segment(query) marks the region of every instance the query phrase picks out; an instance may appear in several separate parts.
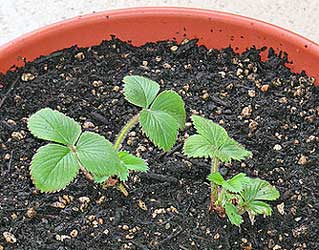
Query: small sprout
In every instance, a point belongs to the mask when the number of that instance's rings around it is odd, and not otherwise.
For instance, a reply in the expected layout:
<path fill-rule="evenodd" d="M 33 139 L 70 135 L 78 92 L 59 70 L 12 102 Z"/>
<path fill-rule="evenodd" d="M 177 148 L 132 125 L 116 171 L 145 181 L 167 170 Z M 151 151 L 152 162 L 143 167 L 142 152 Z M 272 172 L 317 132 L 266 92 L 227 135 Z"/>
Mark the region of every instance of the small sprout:
<path fill-rule="evenodd" d="M 219 214 L 223 216 L 226 214 L 232 224 L 239 226 L 243 221 L 242 214 L 247 212 L 253 224 L 256 214 L 271 215 L 272 211 L 271 207 L 263 201 L 272 201 L 278 199 L 280 194 L 276 188 L 272 186 L 266 181 L 256 178 L 248 178 L 245 173 L 240 173 L 227 180 L 219 173 L 219 162 L 228 163 L 232 160 L 242 160 L 253 155 L 241 145 L 233 139 L 229 137 L 225 129 L 219 125 L 209 120 L 196 115 L 192 116 L 193 123 L 198 133 L 187 138 L 184 145 L 184 153 L 190 157 L 203 157 L 212 159 L 212 165 L 211 172 L 208 178 L 211 184 L 211 197 L 210 210 L 214 210 Z"/>
<path fill-rule="evenodd" d="M 123 80 L 124 84 L 124 94 L 126 99 L 131 103 L 142 108 L 142 109 L 137 118 L 142 128 L 145 133 L 155 145 L 166 151 L 170 150 L 176 142 L 178 130 L 184 128 L 186 116 L 184 103 L 181 97 L 175 92 L 171 90 L 164 91 L 159 94 L 158 95 L 160 87 L 158 83 L 144 77 L 138 76 L 126 76 Z"/>
<path fill-rule="evenodd" d="M 201 157 L 205 157 L 216 158 L 224 162 L 229 162 L 233 159 L 234 160 L 242 160 L 252 155 L 251 152 L 247 151 L 244 147 L 234 140 L 229 137 L 225 129 L 219 125 L 209 120 L 204 118 L 197 115 L 192 116 L 193 123 L 198 133 L 198 134 L 190 136 L 185 142 L 184 147 L 184 151 L 187 156 L 196 158 Z"/>

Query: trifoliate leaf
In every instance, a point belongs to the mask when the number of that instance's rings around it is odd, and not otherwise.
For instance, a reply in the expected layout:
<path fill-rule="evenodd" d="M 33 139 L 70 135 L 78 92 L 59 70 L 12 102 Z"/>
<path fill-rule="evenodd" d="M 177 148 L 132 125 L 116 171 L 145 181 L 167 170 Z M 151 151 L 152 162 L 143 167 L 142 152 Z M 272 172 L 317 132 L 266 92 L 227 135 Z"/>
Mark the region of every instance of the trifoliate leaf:
<path fill-rule="evenodd" d="M 212 145 L 206 138 L 201 135 L 196 134 L 191 136 L 186 139 L 183 148 L 183 150 L 186 155 L 190 157 L 196 158 L 201 157 L 205 157 L 205 158 L 213 155 L 212 152 L 214 152 Z"/>
<path fill-rule="evenodd" d="M 137 157 L 125 151 L 120 151 L 118 154 L 120 159 L 126 168 L 129 170 L 139 171 L 144 172 L 148 171 L 148 167 L 146 163 L 143 159 Z"/>
<path fill-rule="evenodd" d="M 162 111 L 167 113 L 177 120 L 180 129 L 183 129 L 185 125 L 186 114 L 185 109 L 185 105 L 182 99 L 176 92 L 170 90 L 168 91 L 164 91 L 158 95 L 151 106 L 151 110 L 154 111 Z"/>
<path fill-rule="evenodd" d="M 184 147 L 184 151 L 188 156 L 195 157 L 205 157 L 209 156 L 212 158 L 216 158 L 224 162 L 230 162 L 232 159 L 237 160 L 242 160 L 247 157 L 251 156 L 251 152 L 246 150 L 246 149 L 234 140 L 230 138 L 224 128 L 217 124 L 209 120 L 199 116 L 193 114 L 192 119 L 195 127 L 199 135 L 192 136 L 186 140 Z"/>
<path fill-rule="evenodd" d="M 37 152 L 33 157 L 31 164 L 31 175 L 36 188 L 43 192 L 53 192 L 58 191 L 66 187 L 76 176 L 79 170 L 79 166 L 75 156 L 73 152 L 67 147 L 57 144 L 49 144 L 39 148 Z"/>
<path fill-rule="evenodd" d="M 219 125 L 213 122 L 212 121 L 197 115 L 192 115 L 192 117 L 191 117 L 197 132 L 199 134 L 206 138 L 214 147 L 218 148 L 222 146 L 228 138 L 228 135 L 225 129 Z"/>
<path fill-rule="evenodd" d="M 237 226 L 241 226 L 240 225 L 243 221 L 242 217 L 238 212 L 238 208 L 237 210 L 236 206 L 229 202 L 226 202 L 224 206 L 226 214 L 228 217 L 231 223 Z"/>
<path fill-rule="evenodd" d="M 214 172 L 216 173 L 209 174 L 207 178 L 210 181 L 218 185 L 222 185 L 225 181 L 223 177 L 219 172 Z"/>
<path fill-rule="evenodd" d="M 267 181 L 262 180 L 258 178 L 249 178 L 249 182 L 245 186 L 243 190 L 240 194 L 242 199 L 239 204 L 247 211 L 253 225 L 256 214 L 271 215 L 272 211 L 271 206 L 261 200 L 274 200 L 278 199 L 280 195 L 277 189 L 269 184 Z"/>
<path fill-rule="evenodd" d="M 45 108 L 40 110 L 31 116 L 28 122 L 28 127 L 32 134 L 37 137 L 41 139 L 47 140 L 60 143 L 66 145 L 73 145 L 77 140 L 81 132 L 81 128 L 79 124 L 72 119 L 61 113 L 53 110 L 49 108 Z"/>
<path fill-rule="evenodd" d="M 278 199 L 280 195 L 279 191 L 267 181 L 259 179 L 260 178 L 249 178 L 249 182 L 241 193 L 241 195 L 246 202 L 252 201 L 255 200 L 266 200 L 270 201 Z"/>
<path fill-rule="evenodd" d="M 268 216 L 272 214 L 272 209 L 269 204 L 266 203 L 262 201 L 256 200 L 255 200 L 248 203 L 248 209 L 254 214 L 260 214 Z"/>
<path fill-rule="evenodd" d="M 228 138 L 217 151 L 214 152 L 215 156 L 219 159 L 224 162 L 230 162 L 232 159 L 237 160 L 242 160 L 248 157 L 252 157 L 252 153 L 244 148 L 244 147 L 234 140 L 230 138 Z"/>
<path fill-rule="evenodd" d="M 127 170 L 122 164 L 117 153 L 113 148 L 111 143 L 106 139 L 104 137 L 92 132 L 84 132 L 80 137 L 78 142 L 76 146 L 77 155 L 81 163 L 85 169 L 91 173 L 97 178 L 105 177 L 118 176 L 123 175 Z"/>
<path fill-rule="evenodd" d="M 166 151 L 172 148 L 176 141 L 179 125 L 176 119 L 169 114 L 163 111 L 142 110 L 140 114 L 140 123 L 145 134 L 149 137 L 154 144 L 159 147 Z"/>
<path fill-rule="evenodd" d="M 125 76 L 123 80 L 124 84 L 125 82 L 124 89 L 124 95 L 127 100 L 131 103 L 137 106 L 144 108 L 148 108 L 155 98 L 158 93 L 160 88 L 159 84 L 152 80 L 141 76 L 137 76 L 133 75 L 134 76 Z"/>
<path fill-rule="evenodd" d="M 222 183 L 222 187 L 226 190 L 230 192 L 237 193 L 241 192 L 244 188 L 244 187 L 248 182 L 249 180 L 250 179 L 246 177 L 246 174 L 242 173 L 240 173 Z"/>

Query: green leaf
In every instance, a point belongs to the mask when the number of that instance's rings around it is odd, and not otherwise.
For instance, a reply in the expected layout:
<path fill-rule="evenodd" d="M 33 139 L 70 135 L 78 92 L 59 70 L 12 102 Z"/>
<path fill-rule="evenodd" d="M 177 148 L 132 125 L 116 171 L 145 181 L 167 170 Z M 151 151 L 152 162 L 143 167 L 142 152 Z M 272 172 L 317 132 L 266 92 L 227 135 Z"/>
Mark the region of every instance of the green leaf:
<path fill-rule="evenodd" d="M 186 114 L 185 110 L 185 106 L 184 102 L 180 96 L 175 92 L 171 90 L 167 91 L 164 91 L 158 95 L 151 106 L 151 110 L 154 111 L 163 111 L 175 118 L 179 125 L 179 128 L 182 129 L 185 127 Z"/>
<path fill-rule="evenodd" d="M 237 193 L 241 192 L 244 189 L 245 183 L 246 185 L 249 180 L 250 179 L 246 177 L 246 174 L 242 173 L 240 173 L 222 183 L 222 187 L 228 191 L 230 192 Z"/>
<path fill-rule="evenodd" d="M 119 152 L 118 153 L 119 157 L 122 162 L 127 169 L 130 170 L 145 172 L 148 171 L 148 167 L 146 163 L 143 159 L 137 157 L 125 151 L 121 151 Z"/>
<path fill-rule="evenodd" d="M 208 158 L 206 157 L 212 156 L 213 148 L 211 144 L 206 138 L 201 135 L 196 134 L 191 136 L 186 139 L 184 144 L 183 149 L 184 153 L 189 157 L 197 158 L 199 157 L 203 157 Z"/>
<path fill-rule="evenodd" d="M 77 162 L 76 158 L 73 152 L 68 148 L 64 146 L 57 144 L 49 144 L 39 148 L 37 152 L 33 157 L 31 164 L 31 176 L 36 187 L 38 189 L 43 192 L 53 192 L 58 191 L 66 187 L 76 176 L 79 170 L 79 166 Z"/>
<path fill-rule="evenodd" d="M 172 148 L 176 141 L 179 125 L 176 119 L 169 114 L 163 111 L 142 110 L 140 114 L 140 123 L 144 132 L 151 140 L 155 145 L 161 148 L 166 151 Z"/>
<path fill-rule="evenodd" d="M 225 181 L 223 177 L 219 172 L 214 172 L 216 173 L 213 173 L 209 175 L 208 175 L 207 179 L 208 177 L 208 180 L 218 185 L 222 185 Z"/>
<path fill-rule="evenodd" d="M 34 136 L 38 138 L 55 142 L 60 143 L 66 145 L 73 145 L 77 140 L 81 132 L 81 128 L 79 124 L 72 119 L 61 113 L 53 110 L 49 108 L 45 108 L 40 110 L 31 116 L 28 122 L 28 127 L 31 132 Z"/>
<path fill-rule="evenodd" d="M 228 138 L 228 135 L 225 129 L 219 125 L 213 122 L 212 121 L 197 115 L 192 115 L 191 117 L 198 134 L 199 134 L 206 138 L 211 144 L 213 147 L 217 148 L 221 147 Z"/>
<path fill-rule="evenodd" d="M 106 139 L 104 137 L 92 132 L 84 132 L 80 137 L 78 142 L 76 146 L 77 155 L 81 163 L 85 169 L 94 175 L 97 179 L 103 177 L 107 178 L 113 176 L 120 176 L 126 173 L 127 169 L 123 166 L 117 153 L 113 148 L 112 144 Z"/>
<path fill-rule="evenodd" d="M 255 214 L 260 214 L 268 216 L 272 214 L 272 209 L 269 204 L 266 203 L 262 201 L 256 200 L 249 202 L 248 209 L 249 209 Z"/>
<path fill-rule="evenodd" d="M 123 80 L 124 84 L 125 82 L 124 89 L 124 95 L 127 100 L 131 103 L 137 106 L 144 108 L 148 108 L 149 106 L 153 101 L 157 95 L 159 91 L 160 87 L 158 83 L 147 78 L 141 76 L 137 76 L 133 75 L 134 76 L 125 76 Z"/>
<path fill-rule="evenodd" d="M 241 198 L 239 205 L 245 210 L 246 210 L 253 225 L 255 218 L 255 214 L 272 215 L 272 209 L 270 205 L 261 200 L 269 200 L 269 201 L 278 199 L 280 195 L 277 189 L 271 185 L 267 181 L 257 178 L 248 178 L 248 181 L 240 194 Z"/>
<path fill-rule="evenodd" d="M 255 197 L 255 199 L 262 200 L 272 201 L 278 199 L 280 196 L 280 194 L 278 190 L 268 182 L 264 180 L 260 180 L 261 183 L 260 184 L 258 188 L 258 191 Z M 254 185 L 256 185 L 255 183 Z"/>
<path fill-rule="evenodd" d="M 241 194 L 243 198 L 246 202 L 249 202 L 255 200 L 265 200 L 270 201 L 278 199 L 280 195 L 279 191 L 267 181 L 259 179 L 260 178 L 249 178 L 249 182 L 245 187 Z"/>
<path fill-rule="evenodd" d="M 241 226 L 240 225 L 243 221 L 242 216 L 239 214 L 237 209 L 236 206 L 229 202 L 226 202 L 224 206 L 226 214 L 228 217 L 231 223 L 237 226 Z"/>
<path fill-rule="evenodd" d="M 224 162 L 230 162 L 232 159 L 237 160 L 241 160 L 252 155 L 250 151 L 248 151 L 242 146 L 234 140 L 230 138 L 224 128 L 210 120 L 204 118 L 193 114 L 192 119 L 195 127 L 199 135 L 191 136 L 190 139 L 187 139 L 184 146 L 184 151 L 188 156 L 195 157 L 207 157 L 216 158 Z"/>
<path fill-rule="evenodd" d="M 244 147 L 234 140 L 230 138 L 229 137 L 215 153 L 215 156 L 219 159 L 224 162 L 230 162 L 232 159 L 237 160 L 242 160 L 244 159 L 252 156 L 252 153 L 244 148 Z"/>

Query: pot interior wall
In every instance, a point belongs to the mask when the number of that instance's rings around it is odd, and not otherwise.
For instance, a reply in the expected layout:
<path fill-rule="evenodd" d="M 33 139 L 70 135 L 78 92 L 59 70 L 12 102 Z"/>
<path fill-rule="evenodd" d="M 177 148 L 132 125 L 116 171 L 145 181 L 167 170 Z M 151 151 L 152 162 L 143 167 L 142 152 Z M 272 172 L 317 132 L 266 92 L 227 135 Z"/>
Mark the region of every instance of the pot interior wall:
<path fill-rule="evenodd" d="M 0 47 L 0 72 L 5 73 L 12 65 L 21 66 L 25 58 L 28 62 L 42 55 L 47 55 L 55 51 L 75 45 L 82 47 L 96 45 L 114 35 L 123 40 L 130 40 L 135 45 L 140 45 L 152 41 L 171 39 L 182 40 L 186 38 L 198 38 L 200 44 L 217 49 L 232 46 L 236 51 L 241 52 L 252 46 L 259 48 L 264 46 L 271 47 L 277 52 L 284 51 L 288 53 L 289 60 L 293 62 L 289 67 L 295 72 L 305 70 L 307 74 L 316 78 L 316 84 L 319 84 L 319 45 L 283 29 L 255 20 L 234 15 L 214 11 L 178 8 L 167 8 L 143 8 L 109 11 L 79 17 L 46 27 L 26 35 Z"/>

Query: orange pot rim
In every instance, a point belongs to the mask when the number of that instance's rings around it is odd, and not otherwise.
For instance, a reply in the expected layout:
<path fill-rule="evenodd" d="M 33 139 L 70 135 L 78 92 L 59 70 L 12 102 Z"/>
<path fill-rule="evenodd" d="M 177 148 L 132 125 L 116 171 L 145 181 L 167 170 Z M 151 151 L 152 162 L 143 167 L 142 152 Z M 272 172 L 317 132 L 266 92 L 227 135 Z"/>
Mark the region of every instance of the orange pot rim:
<path fill-rule="evenodd" d="M 54 34 L 60 34 L 80 27 L 84 27 L 106 18 L 117 19 L 117 23 L 128 18 L 140 18 L 153 16 L 156 17 L 161 16 L 166 17 L 173 16 L 180 17 L 182 21 L 185 17 L 200 18 L 214 18 L 214 21 L 231 23 L 231 22 L 241 27 L 246 27 L 250 25 L 254 26 L 255 30 L 270 34 L 274 37 L 282 38 L 291 43 L 294 47 L 302 49 L 307 48 L 316 60 L 319 58 L 319 44 L 296 33 L 272 24 L 252 18 L 234 14 L 213 10 L 179 7 L 138 7 L 136 8 L 130 8 L 104 11 L 78 16 L 48 25 L 30 32 L 0 46 L 0 72 L 6 72 L 13 65 L 21 66 L 21 63 L 12 63 L 20 56 L 17 51 L 27 51 L 30 44 L 32 44 L 46 36 L 51 36 Z M 34 53 L 26 58 L 28 61 L 44 55 L 54 52 L 52 49 L 44 50 L 43 54 L 38 54 Z M 317 84 L 319 79 L 319 68 L 310 69 L 310 74 L 317 78 Z M 301 67 L 297 67 L 292 71 L 301 71 Z M 10 56 L 16 56 L 16 58 L 7 61 L 4 59 L 10 59 Z M 289 56 L 291 51 L 287 51 Z M 301 50 L 301 57 L 303 52 Z M 64 48 L 58 48 L 57 50 Z"/>
<path fill-rule="evenodd" d="M 154 6 L 152 7 L 137 7 L 116 9 L 112 10 L 100 11 L 92 13 L 81 15 L 74 17 L 70 18 L 50 24 L 26 33 L 0 46 L 0 53 L 4 50 L 10 49 L 12 45 L 23 42 L 29 39 L 42 34 L 44 32 L 51 32 L 65 25 L 78 25 L 78 23 L 85 22 L 89 21 L 90 19 L 94 19 L 100 16 L 111 15 L 136 15 L 145 13 L 150 14 L 153 12 L 157 13 L 158 11 L 162 11 L 168 14 L 179 14 L 183 12 L 185 14 L 189 14 L 193 15 L 194 13 L 199 14 L 213 14 L 222 17 L 235 19 L 240 22 L 247 22 L 251 21 L 257 24 L 261 27 L 263 26 L 267 29 L 271 28 L 275 32 L 286 32 L 290 34 L 294 39 L 298 40 L 302 43 L 306 42 L 312 44 L 315 48 L 316 46 L 319 54 L 319 44 L 295 32 L 289 30 L 280 26 L 250 17 L 247 17 L 242 15 L 221 11 L 205 9 L 198 8 L 182 7 L 174 7 Z"/>

